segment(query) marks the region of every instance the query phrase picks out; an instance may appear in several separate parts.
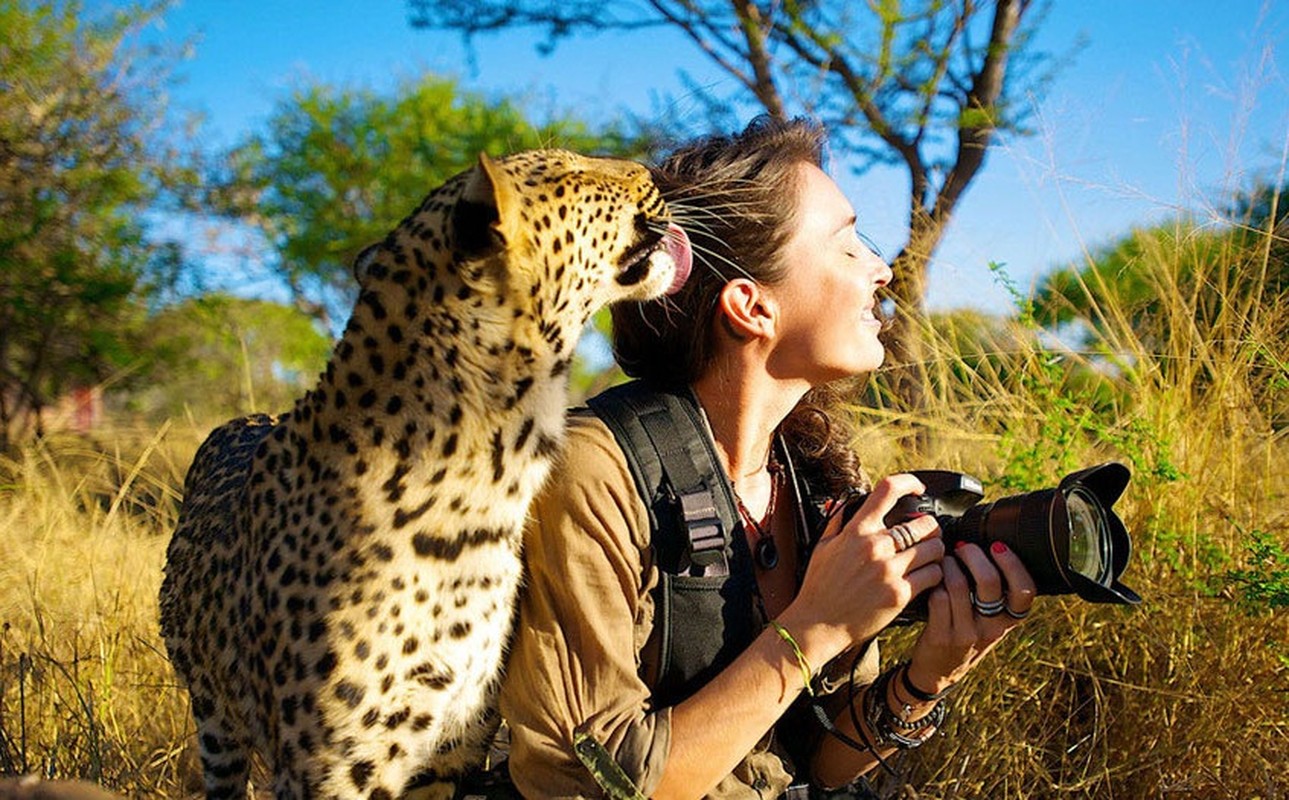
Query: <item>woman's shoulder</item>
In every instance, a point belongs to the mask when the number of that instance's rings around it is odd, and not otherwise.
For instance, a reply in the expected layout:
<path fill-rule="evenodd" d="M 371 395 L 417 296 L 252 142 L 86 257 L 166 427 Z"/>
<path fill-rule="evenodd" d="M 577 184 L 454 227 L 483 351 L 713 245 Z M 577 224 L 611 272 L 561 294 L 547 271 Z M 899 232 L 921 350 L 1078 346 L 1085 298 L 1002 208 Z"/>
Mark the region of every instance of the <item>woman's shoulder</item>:
<path fill-rule="evenodd" d="M 606 467 L 619 465 L 624 474 L 627 468 L 625 456 L 609 428 L 598 416 L 588 411 L 584 413 L 579 410 L 570 413 L 568 417 L 562 461 L 565 467 L 585 465 Z"/>
<path fill-rule="evenodd" d="M 569 417 L 563 446 L 550 475 L 534 506 L 532 516 L 552 531 L 570 525 L 582 531 L 583 538 L 620 540 L 635 549 L 647 547 L 649 538 L 648 512 L 638 490 L 624 454 L 608 427 L 594 414 L 572 413 Z"/>

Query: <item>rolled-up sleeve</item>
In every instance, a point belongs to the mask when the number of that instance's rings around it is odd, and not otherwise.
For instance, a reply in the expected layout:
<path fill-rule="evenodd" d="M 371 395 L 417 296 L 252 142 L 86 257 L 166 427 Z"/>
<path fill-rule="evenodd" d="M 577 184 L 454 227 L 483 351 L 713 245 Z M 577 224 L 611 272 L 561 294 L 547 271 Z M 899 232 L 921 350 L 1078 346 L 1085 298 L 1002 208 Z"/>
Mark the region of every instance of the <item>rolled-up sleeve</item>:
<path fill-rule="evenodd" d="M 670 711 L 650 708 L 650 692 L 641 676 L 640 653 L 653 621 L 652 570 L 647 511 L 636 490 L 622 453 L 599 419 L 574 417 L 571 421 L 565 451 L 534 507 L 525 537 L 526 584 L 521 593 L 520 614 L 501 695 L 501 710 L 511 730 L 510 772 L 518 790 L 527 798 L 599 797 L 605 794 L 574 753 L 574 734 L 586 733 L 602 744 L 644 795 L 650 793 L 659 779 L 669 749 Z"/>

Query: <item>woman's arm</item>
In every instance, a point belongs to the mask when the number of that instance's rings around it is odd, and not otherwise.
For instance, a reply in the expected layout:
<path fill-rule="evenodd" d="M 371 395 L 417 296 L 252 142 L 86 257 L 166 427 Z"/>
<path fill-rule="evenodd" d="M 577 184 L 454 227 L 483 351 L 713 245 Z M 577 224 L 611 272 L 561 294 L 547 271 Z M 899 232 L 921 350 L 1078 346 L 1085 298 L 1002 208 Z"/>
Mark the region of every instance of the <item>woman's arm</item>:
<path fill-rule="evenodd" d="M 938 562 L 944 556 L 935 519 L 928 516 L 907 523 L 918 544 L 899 552 L 881 521 L 901 496 L 923 491 L 922 485 L 909 475 L 898 475 L 880 481 L 856 515 L 843 527 L 835 521 L 817 543 L 800 592 L 776 621 L 788 633 L 811 672 L 846 650 L 865 642 L 889 624 L 912 597 L 940 582 L 942 575 Z M 653 794 L 656 798 L 700 797 L 727 773 L 777 721 L 805 687 L 801 663 L 792 644 L 772 627 L 766 629 L 738 659 L 692 697 L 673 708 L 671 749 L 662 778 Z M 871 757 L 857 761 L 847 753 L 836 770 L 830 766 L 834 757 L 830 748 L 823 762 L 815 762 L 828 773 L 847 773 L 843 784 L 873 764 Z M 841 721 L 850 727 L 847 713 Z"/>
<path fill-rule="evenodd" d="M 502 710 L 512 729 L 511 771 L 519 790 L 536 796 L 600 794 L 592 776 L 575 758 L 573 737 L 584 732 L 604 746 L 642 792 L 657 797 L 700 797 L 728 775 L 773 725 L 804 687 L 801 665 L 793 648 L 771 627 L 724 671 L 689 699 L 668 710 L 650 708 L 650 691 L 639 675 L 639 654 L 652 612 L 645 565 L 650 557 L 646 511 L 607 432 L 572 428 L 564 465 L 534 509 L 535 522 L 525 540 L 528 581 L 521 602 L 521 615 L 502 693 Z M 882 629 L 915 594 L 939 582 L 942 551 L 933 518 L 911 522 L 922 542 L 898 554 L 879 520 L 901 495 L 922 490 L 920 484 L 907 475 L 881 481 L 854 520 L 825 534 L 816 547 L 801 591 L 777 620 L 797 644 L 807 665 L 821 665 Z"/>
<path fill-rule="evenodd" d="M 911 723 L 924 718 L 934 710 L 935 701 L 919 700 L 906 686 L 925 697 L 946 692 L 971 671 L 998 642 L 1028 614 L 1036 595 L 1035 583 L 1018 557 L 1002 544 L 993 545 L 991 558 L 974 544 L 959 544 L 953 556 L 943 559 L 943 584 L 931 591 L 928 600 L 928 621 L 913 649 L 910 663 L 899 666 L 882 688 L 887 708 Z M 877 760 L 872 753 L 853 750 L 836 737 L 826 737 L 818 747 L 812 771 L 817 781 L 826 786 L 842 786 L 872 768 Z M 864 743 L 878 742 L 863 712 L 868 686 L 855 702 L 857 714 L 844 709 L 834 721 L 840 731 L 854 739 L 856 732 L 853 722 L 857 717 L 865 727 Z M 987 617 L 977 612 L 972 600 L 972 585 L 979 598 L 989 601 L 1002 599 L 1011 613 L 998 613 Z M 895 749 L 879 750 L 884 758 Z"/>
<path fill-rule="evenodd" d="M 853 702 L 853 712 L 850 706 L 851 702 L 848 697 L 832 719 L 839 735 L 825 735 L 821 739 L 811 766 L 812 782 L 825 787 L 836 787 L 845 785 L 871 770 L 878 762 L 896 752 L 897 747 L 881 744 L 881 739 L 867 718 L 866 710 L 869 692 L 881 690 L 882 700 L 890 712 L 912 723 L 922 722 L 935 708 L 936 702 L 920 701 L 900 688 L 899 674 L 907 665 L 900 665 L 892 668 L 886 679 L 859 687 Z M 935 731 L 929 722 L 926 726 L 910 734 L 913 738 L 924 739 Z M 855 745 L 860 745 L 865 749 L 856 749 Z M 864 727 L 861 732 L 856 723 Z"/>
<path fill-rule="evenodd" d="M 501 693 L 501 710 L 511 729 L 510 773 L 523 796 L 595 797 L 603 792 L 574 752 L 574 738 L 583 732 L 601 744 L 646 794 L 658 778 L 669 744 L 669 712 L 650 709 L 650 690 L 641 677 L 639 655 L 653 617 L 646 559 L 650 557 L 648 517 L 622 456 L 607 429 L 597 420 L 573 419 L 561 462 L 534 506 L 525 539 L 526 584 L 521 593 L 520 610 Z"/>

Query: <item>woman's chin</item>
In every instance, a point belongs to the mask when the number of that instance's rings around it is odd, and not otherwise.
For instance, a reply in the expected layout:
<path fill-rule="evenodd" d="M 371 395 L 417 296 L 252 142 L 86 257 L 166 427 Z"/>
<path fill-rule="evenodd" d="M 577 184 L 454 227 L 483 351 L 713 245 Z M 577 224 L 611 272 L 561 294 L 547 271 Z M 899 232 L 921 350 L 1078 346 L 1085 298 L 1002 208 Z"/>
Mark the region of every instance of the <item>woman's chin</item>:
<path fill-rule="evenodd" d="M 856 377 L 872 373 L 882 366 L 885 356 L 884 350 L 879 349 L 872 353 L 865 353 L 849 363 L 842 365 L 838 365 L 837 369 L 829 370 L 822 383 Z"/>
<path fill-rule="evenodd" d="M 880 344 L 876 344 L 870 348 L 866 348 L 859 358 L 859 365 L 853 374 L 861 374 L 871 372 L 881 367 L 885 360 L 885 349 Z"/>

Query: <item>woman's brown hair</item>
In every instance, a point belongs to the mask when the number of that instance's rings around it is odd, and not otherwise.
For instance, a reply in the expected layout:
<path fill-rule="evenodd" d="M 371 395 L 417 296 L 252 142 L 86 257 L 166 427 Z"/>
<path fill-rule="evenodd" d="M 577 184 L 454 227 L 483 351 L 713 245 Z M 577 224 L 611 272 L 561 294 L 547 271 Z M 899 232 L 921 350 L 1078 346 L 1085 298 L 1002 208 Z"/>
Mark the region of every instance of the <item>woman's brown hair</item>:
<path fill-rule="evenodd" d="M 667 200 L 675 218 L 691 238 L 695 270 L 680 292 L 659 301 L 619 304 L 612 309 L 614 355 L 626 374 L 670 389 L 692 384 L 711 364 L 715 334 L 714 323 L 720 291 L 729 280 L 741 276 L 769 286 L 785 277 L 780 251 L 794 229 L 800 166 L 808 163 L 822 168 L 826 134 L 818 124 L 802 119 L 788 121 L 759 116 L 737 135 L 704 137 L 678 149 L 652 169 L 654 180 Z M 806 468 L 834 494 L 865 482 L 850 444 L 853 433 L 836 387 L 822 386 L 810 391 L 782 424 L 779 431 L 793 451 L 806 459 Z"/>

